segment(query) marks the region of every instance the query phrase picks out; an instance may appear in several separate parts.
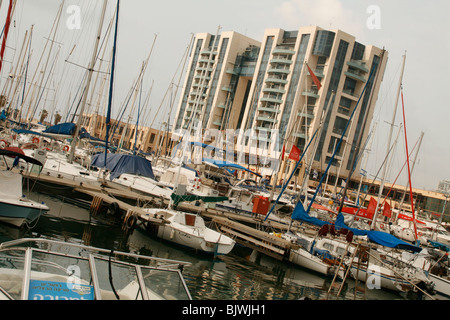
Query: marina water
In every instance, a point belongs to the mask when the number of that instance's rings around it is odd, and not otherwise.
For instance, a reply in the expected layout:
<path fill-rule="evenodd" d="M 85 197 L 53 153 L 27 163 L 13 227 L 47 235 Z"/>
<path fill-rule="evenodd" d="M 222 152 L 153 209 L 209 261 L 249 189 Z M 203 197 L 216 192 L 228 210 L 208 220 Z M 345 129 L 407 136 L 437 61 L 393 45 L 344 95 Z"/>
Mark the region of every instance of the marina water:
<path fill-rule="evenodd" d="M 193 300 L 296 300 L 305 298 L 315 300 L 326 299 L 328 290 L 332 280 L 289 263 L 280 261 L 264 255 L 253 252 L 249 249 L 237 245 L 229 255 L 216 257 L 195 253 L 152 237 L 137 229 L 130 233 L 123 230 L 121 225 L 112 221 L 109 215 L 90 216 L 88 204 L 83 204 L 68 198 L 56 198 L 45 194 L 32 192 L 26 195 L 35 200 L 42 201 L 50 207 L 50 211 L 40 217 L 35 226 L 30 229 L 19 229 L 0 223 L 0 242 L 26 237 L 41 237 L 77 243 L 118 251 L 129 252 L 191 262 L 192 266 L 185 268 L 183 272 Z M 366 300 L 404 300 L 417 299 L 417 296 L 402 294 L 376 289 L 366 289 Z M 339 298 L 343 300 L 364 300 L 364 293 L 354 290 L 355 281 L 348 279 Z"/>

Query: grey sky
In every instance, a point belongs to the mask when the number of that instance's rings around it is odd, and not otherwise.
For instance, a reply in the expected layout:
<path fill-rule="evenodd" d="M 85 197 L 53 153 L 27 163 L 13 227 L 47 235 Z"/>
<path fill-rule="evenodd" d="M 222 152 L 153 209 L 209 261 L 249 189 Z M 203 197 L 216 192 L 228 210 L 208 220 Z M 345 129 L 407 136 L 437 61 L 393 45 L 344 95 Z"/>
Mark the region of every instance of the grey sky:
<path fill-rule="evenodd" d="M 220 24 L 222 31 L 232 30 L 261 41 L 265 28 L 281 28 L 292 31 L 303 25 L 317 25 L 323 28 L 339 29 L 356 36 L 359 42 L 385 48 L 389 53 L 387 68 L 377 103 L 374 120 L 378 123 L 367 168 L 370 174 L 376 173 L 385 156 L 387 137 L 395 100 L 402 55 L 406 52 L 406 64 L 403 82 L 408 140 L 410 151 L 423 131 L 424 137 L 413 174 L 413 187 L 429 189 L 436 188 L 439 180 L 450 179 L 450 144 L 448 124 L 450 118 L 448 81 L 446 76 L 450 73 L 450 64 L 445 62 L 450 55 L 449 18 L 450 2 L 446 0 L 421 1 L 393 0 L 230 0 L 226 1 L 200 0 L 189 1 L 171 0 L 157 2 L 146 0 L 122 0 L 121 4 L 113 116 L 117 116 L 119 109 L 138 74 L 142 63 L 149 53 L 156 33 L 156 41 L 145 77 L 144 93 L 152 88 L 150 104 L 154 111 L 160 105 L 181 60 L 192 34 L 203 32 L 215 33 Z M 66 24 L 71 15 L 64 10 L 57 38 L 62 45 L 53 78 L 53 87 L 58 89 L 56 109 L 63 113 L 69 100 L 68 92 L 75 94 L 75 88 L 79 86 L 84 71 L 74 63 L 87 66 L 90 57 L 102 0 L 65 0 L 65 8 L 74 4 L 81 8 L 81 30 L 70 30 Z M 8 41 L 7 58 L 12 59 L 13 52 L 9 47 L 15 47 L 17 55 L 23 40 L 24 32 L 34 23 L 32 63 L 36 63 L 42 51 L 60 3 L 56 0 L 18 0 L 15 19 Z M 394 181 L 405 159 L 404 137 L 402 133 L 398 145 L 388 179 Z M 107 21 L 112 18 L 116 0 L 110 0 L 106 17 Z M 1 89 L 11 64 L 5 64 L 2 71 Z M 161 112 L 153 127 L 159 127 L 159 121 L 167 119 L 167 111 Z M 401 104 L 398 105 L 396 125 L 403 122 Z M 3 22 L 8 1 L 3 1 L 0 14 Z M 64 62 L 76 43 L 76 48 L 70 57 L 71 64 Z M 405 170 L 398 182 L 403 184 L 407 181 Z"/>

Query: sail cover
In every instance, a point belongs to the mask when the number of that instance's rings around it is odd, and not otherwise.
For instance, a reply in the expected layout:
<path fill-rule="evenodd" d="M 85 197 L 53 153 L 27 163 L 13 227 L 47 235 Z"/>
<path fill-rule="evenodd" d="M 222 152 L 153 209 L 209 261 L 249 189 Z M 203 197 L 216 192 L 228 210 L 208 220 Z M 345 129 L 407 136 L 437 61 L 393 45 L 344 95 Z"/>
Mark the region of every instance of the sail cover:
<path fill-rule="evenodd" d="M 43 131 L 44 135 L 45 133 L 49 134 L 68 135 L 72 135 L 74 134 L 76 125 L 73 123 L 62 123 L 50 127 Z"/>
<path fill-rule="evenodd" d="M 106 165 L 105 162 L 105 153 L 100 153 L 95 155 L 94 155 L 91 162 L 91 166 L 108 169 L 111 172 L 110 177 L 111 180 L 118 177 L 123 173 L 132 174 L 138 175 L 155 179 L 152 168 L 151 162 L 148 160 L 139 156 L 123 154 L 107 154 L 106 159 Z"/>
<path fill-rule="evenodd" d="M 299 201 L 294 209 L 293 213 L 291 217 L 292 219 L 297 220 L 301 220 L 308 223 L 321 227 L 326 224 L 331 224 L 330 222 L 324 221 L 319 219 L 315 217 L 311 217 L 305 210 L 301 202 Z"/>
<path fill-rule="evenodd" d="M 398 238 L 393 235 L 381 231 L 367 230 L 363 230 L 349 227 L 345 224 L 343 214 L 339 213 L 334 224 L 337 231 L 342 228 L 353 232 L 354 235 L 359 236 L 367 236 L 369 240 L 378 244 L 382 245 L 386 247 L 402 249 L 407 250 L 414 252 L 420 252 L 422 249 L 419 247 L 404 241 Z M 325 224 L 331 224 L 330 222 L 324 221 L 314 217 L 312 217 L 307 213 L 303 207 L 302 203 L 299 201 L 296 206 L 291 217 L 292 219 L 296 220 L 300 220 L 321 227 Z"/>
<path fill-rule="evenodd" d="M 204 158 L 203 161 L 208 162 L 206 163 L 214 165 L 220 168 L 226 168 L 224 169 L 231 168 L 247 171 L 260 177 L 261 177 L 261 175 L 242 166 L 237 164 L 221 160 L 219 160 Z"/>
<path fill-rule="evenodd" d="M 388 233 L 382 231 L 368 230 L 363 230 L 355 228 L 351 228 L 347 226 L 344 222 L 344 218 L 342 214 L 343 213 L 339 213 L 337 217 L 335 222 L 335 226 L 339 228 L 343 228 L 352 231 L 356 235 L 366 235 L 370 241 L 377 243 L 386 247 L 408 250 L 415 252 L 420 252 L 422 249 L 419 247 L 404 241 Z"/>

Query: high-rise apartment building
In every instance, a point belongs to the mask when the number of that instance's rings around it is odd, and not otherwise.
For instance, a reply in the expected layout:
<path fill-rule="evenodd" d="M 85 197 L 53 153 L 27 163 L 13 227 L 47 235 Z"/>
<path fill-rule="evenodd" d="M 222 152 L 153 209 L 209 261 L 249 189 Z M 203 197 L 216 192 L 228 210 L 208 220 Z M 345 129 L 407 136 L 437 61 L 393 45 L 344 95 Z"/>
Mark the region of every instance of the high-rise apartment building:
<path fill-rule="evenodd" d="M 273 175 L 280 167 L 278 162 L 284 145 L 288 154 L 294 145 L 301 151 L 305 150 L 313 134 L 317 133 L 304 159 L 312 159 L 312 169 L 320 173 L 325 170 L 346 127 L 344 139 L 332 163 L 331 176 L 347 177 L 353 155 L 364 144 L 369 132 L 377 97 L 387 61 L 387 52 L 374 46 L 360 44 L 355 37 L 340 30 L 326 30 L 312 25 L 292 31 L 277 29 L 267 29 L 260 44 L 235 33 L 223 33 L 220 37 L 222 41 L 218 46 L 216 37 L 206 34 L 197 35 L 197 43 L 192 56 L 184 93 L 180 102 L 175 128 L 181 128 L 194 119 L 192 111 L 195 105 L 201 106 L 198 117 L 203 117 L 202 128 L 240 129 L 235 152 L 245 153 L 245 157 L 236 157 L 236 161 L 264 174 Z M 222 44 L 228 34 L 247 40 L 238 49 L 227 52 Z M 203 100 L 199 99 L 197 87 L 202 88 Z M 209 65 L 208 73 L 202 78 L 204 68 Z M 359 173 L 359 161 L 354 172 Z M 220 70 L 220 74 L 213 73 Z"/>
<path fill-rule="evenodd" d="M 224 32 L 214 35 L 207 33 L 196 34 L 185 81 L 173 127 L 175 131 L 182 129 L 194 131 L 194 128 L 223 130 L 227 128 L 235 128 L 242 120 L 249 84 L 253 78 L 254 68 L 258 56 L 260 43 L 236 32 Z"/>

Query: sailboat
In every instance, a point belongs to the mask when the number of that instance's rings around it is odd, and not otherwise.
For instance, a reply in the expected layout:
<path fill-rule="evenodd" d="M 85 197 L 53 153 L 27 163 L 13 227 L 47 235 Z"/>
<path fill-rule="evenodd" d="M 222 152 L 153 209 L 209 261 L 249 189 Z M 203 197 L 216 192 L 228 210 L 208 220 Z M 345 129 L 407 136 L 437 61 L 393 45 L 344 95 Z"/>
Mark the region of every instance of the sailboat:
<path fill-rule="evenodd" d="M 17 227 L 21 227 L 25 225 L 29 226 L 36 222 L 42 213 L 49 211 L 49 207 L 42 203 L 34 201 L 23 196 L 22 189 L 22 174 L 12 171 L 12 167 L 7 166 L 7 161 L 4 160 L 8 170 L 0 171 L 0 221 L 13 225 Z M 35 165 L 42 166 L 42 165 L 38 160 L 24 155 L 24 154 L 8 150 L 0 149 L 0 154 L 5 160 L 5 156 L 10 157 L 15 157 L 16 160 L 22 159 L 28 163 Z"/>

